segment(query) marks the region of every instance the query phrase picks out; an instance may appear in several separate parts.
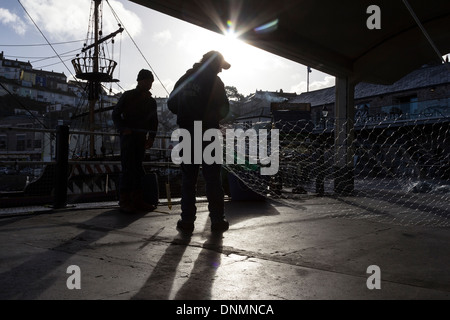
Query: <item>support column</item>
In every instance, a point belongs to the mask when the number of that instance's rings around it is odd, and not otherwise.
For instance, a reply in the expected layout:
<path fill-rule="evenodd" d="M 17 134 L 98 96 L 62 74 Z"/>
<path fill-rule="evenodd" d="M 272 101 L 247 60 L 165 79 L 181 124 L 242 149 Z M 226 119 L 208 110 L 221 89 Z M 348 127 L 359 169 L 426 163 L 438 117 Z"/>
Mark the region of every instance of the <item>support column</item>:
<path fill-rule="evenodd" d="M 342 195 L 349 195 L 353 193 L 354 189 L 354 109 L 354 84 L 350 82 L 349 78 L 338 78 L 337 76 L 336 80 L 335 117 L 336 121 L 335 126 L 335 174 L 334 189 L 337 194 Z"/>
<path fill-rule="evenodd" d="M 53 208 L 64 208 L 67 204 L 67 197 L 68 177 L 68 173 L 69 165 L 68 167 L 69 141 L 69 126 L 58 126 L 56 130 L 56 166 L 54 182 L 54 201 Z"/>

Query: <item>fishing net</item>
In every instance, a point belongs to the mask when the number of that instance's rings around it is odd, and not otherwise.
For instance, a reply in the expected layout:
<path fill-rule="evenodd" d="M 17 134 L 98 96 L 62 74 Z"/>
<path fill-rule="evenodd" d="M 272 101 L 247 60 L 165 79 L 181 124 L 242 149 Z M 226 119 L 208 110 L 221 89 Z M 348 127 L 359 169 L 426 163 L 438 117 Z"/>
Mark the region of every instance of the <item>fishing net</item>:
<path fill-rule="evenodd" d="M 241 159 L 241 165 L 228 163 L 223 166 L 227 169 L 231 196 L 253 199 L 257 195 L 294 208 L 302 208 L 304 199 L 321 195 L 338 200 L 332 211 L 323 214 L 367 219 L 404 225 L 450 226 L 450 157 L 447 149 L 450 144 L 448 116 L 427 114 L 422 117 L 411 118 L 387 116 L 383 118 L 363 119 L 355 118 L 354 129 L 348 136 L 348 144 L 335 144 L 335 120 L 329 118 L 325 124 L 312 127 L 303 121 L 284 121 L 260 123 L 251 127 L 256 130 L 260 128 L 279 130 L 279 171 L 273 175 L 261 175 L 262 164 L 251 161 L 253 155 L 251 138 L 247 137 L 246 148 L 244 153 L 236 141 L 234 150 L 236 159 Z M 336 192 L 336 182 L 347 178 L 336 166 L 340 161 L 339 157 L 348 152 L 347 148 L 354 149 L 353 173 L 346 182 L 353 187 L 353 193 L 345 195 Z M 269 146 L 272 142 L 269 134 L 266 141 L 257 141 Z M 321 213 L 313 212 L 316 216 Z"/>

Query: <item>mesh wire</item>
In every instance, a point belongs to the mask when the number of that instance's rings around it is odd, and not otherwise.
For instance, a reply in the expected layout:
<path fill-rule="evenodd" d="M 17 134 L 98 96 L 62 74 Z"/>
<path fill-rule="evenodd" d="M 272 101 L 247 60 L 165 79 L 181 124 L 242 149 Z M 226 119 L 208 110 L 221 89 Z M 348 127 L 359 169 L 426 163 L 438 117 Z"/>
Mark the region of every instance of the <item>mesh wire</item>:
<path fill-rule="evenodd" d="M 344 135 L 344 142 L 336 139 L 342 132 L 335 132 L 336 122 L 330 119 L 320 128 L 310 128 L 300 121 L 280 121 L 273 123 L 259 123 L 252 128 L 277 128 L 279 132 L 279 169 L 276 175 L 268 176 L 261 175 L 261 163 L 251 164 L 250 138 L 248 139 L 245 154 L 235 146 L 235 158 L 246 159 L 244 164 L 229 163 L 224 165 L 227 171 L 235 177 L 252 192 L 287 206 L 301 208 L 304 200 L 309 197 L 323 195 L 337 199 L 343 207 L 336 206 L 333 212 L 313 212 L 312 214 L 337 215 L 356 219 L 361 218 L 390 223 L 405 225 L 421 225 L 445 227 L 450 225 L 450 158 L 448 153 L 449 137 L 448 118 L 438 119 L 418 119 L 411 121 L 394 120 L 365 123 L 356 121 L 352 131 Z M 335 184 L 342 179 L 354 188 L 352 194 L 344 195 L 336 192 Z M 351 167 L 353 174 L 347 176 L 339 170 L 339 163 L 346 163 Z M 352 156 L 349 164 L 343 157 L 347 157 L 349 151 Z M 270 135 L 265 143 L 271 144 Z M 348 124 L 344 122 L 338 131 Z"/>

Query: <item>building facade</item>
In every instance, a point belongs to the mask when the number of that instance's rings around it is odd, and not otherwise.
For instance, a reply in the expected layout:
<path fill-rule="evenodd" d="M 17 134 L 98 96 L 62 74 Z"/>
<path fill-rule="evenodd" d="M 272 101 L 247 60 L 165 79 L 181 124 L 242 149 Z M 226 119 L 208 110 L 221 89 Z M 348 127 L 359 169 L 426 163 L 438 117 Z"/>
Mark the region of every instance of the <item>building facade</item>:
<path fill-rule="evenodd" d="M 2 77 L 6 79 L 15 80 L 19 80 L 21 75 L 22 70 L 32 70 L 32 66 L 30 62 L 24 62 L 16 60 L 6 59 L 4 55 L 4 54 L 3 50 L 0 54 L 0 77 Z"/>
<path fill-rule="evenodd" d="M 447 119 L 450 115 L 450 81 L 449 62 L 444 65 L 426 65 L 412 72 L 391 85 L 380 85 L 365 83 L 356 84 L 354 97 L 355 109 L 355 126 L 382 122 L 387 124 L 394 120 L 415 121 L 429 119 Z M 289 102 L 311 103 L 311 117 L 316 126 L 323 125 L 323 117 L 322 112 L 324 108 L 328 111 L 328 119 L 334 119 L 335 95 L 335 87 L 303 93 Z"/>
<path fill-rule="evenodd" d="M 82 129 L 87 130 L 83 126 L 87 121 L 77 117 L 87 110 L 87 95 L 85 90 L 86 84 L 71 80 L 68 81 L 64 73 L 33 69 L 31 63 L 7 59 L 2 51 L 0 55 L 0 96 L 2 109 L 0 115 L 0 128 L 53 129 L 58 125 L 70 125 L 72 129 Z M 0 157 L 11 159 L 20 155 L 20 159 L 51 161 L 54 157 L 54 141 L 49 134 L 45 134 L 41 132 L 33 134 L 29 132 L 24 133 L 19 130 L 15 132 L 3 129 L 0 133 Z M 102 124 L 96 129 L 109 131 L 115 129 L 110 116 L 111 111 L 107 111 L 102 114 L 96 114 L 96 119 Z M 102 108 L 108 108 L 116 104 L 120 95 L 112 95 L 102 90 L 99 103 Z M 99 146 L 98 154 L 102 153 Z"/>

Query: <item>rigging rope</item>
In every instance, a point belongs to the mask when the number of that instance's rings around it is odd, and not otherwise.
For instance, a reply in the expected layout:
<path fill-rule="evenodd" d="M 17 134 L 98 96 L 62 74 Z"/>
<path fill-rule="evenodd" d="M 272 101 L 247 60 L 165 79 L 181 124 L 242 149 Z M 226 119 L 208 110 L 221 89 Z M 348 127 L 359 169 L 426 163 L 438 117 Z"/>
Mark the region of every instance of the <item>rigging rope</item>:
<path fill-rule="evenodd" d="M 42 46 L 48 46 L 48 43 L 44 43 L 42 44 L 0 44 L 0 47 L 25 47 Z M 81 42 L 85 40 L 72 40 L 74 41 L 56 42 L 51 44 L 53 45 L 57 45 L 68 44 L 72 43 Z M 15 57 L 18 58 L 23 58 L 21 57 Z M 9 56 L 12 57 L 14 56 Z"/>
<path fill-rule="evenodd" d="M 117 21 L 124 29 L 127 33 L 133 43 L 136 47 L 138 51 L 141 55 L 149 67 L 152 71 L 156 78 L 157 78 L 161 85 L 168 95 L 170 94 L 150 64 L 140 49 L 137 44 L 134 40 L 131 35 L 114 10 L 110 4 L 108 0 L 106 0 L 113 14 Z"/>
<path fill-rule="evenodd" d="M 47 43 L 51 48 L 54 52 L 59 58 L 64 66 L 69 72 L 73 78 L 80 87 L 81 89 L 81 84 L 73 74 L 72 72 L 67 66 L 58 53 L 50 42 L 44 34 L 31 16 L 28 12 L 25 7 L 21 2 L 20 0 L 17 0 L 27 15 L 30 19 L 41 34 Z"/>
<path fill-rule="evenodd" d="M 0 86 L 12 97 L 13 97 L 14 100 L 23 108 L 35 119 L 45 128 L 48 129 L 48 127 L 37 117 L 34 114 L 14 95 L 0 82 Z"/>

